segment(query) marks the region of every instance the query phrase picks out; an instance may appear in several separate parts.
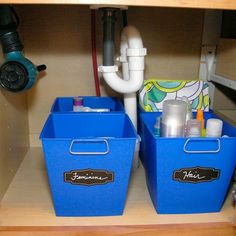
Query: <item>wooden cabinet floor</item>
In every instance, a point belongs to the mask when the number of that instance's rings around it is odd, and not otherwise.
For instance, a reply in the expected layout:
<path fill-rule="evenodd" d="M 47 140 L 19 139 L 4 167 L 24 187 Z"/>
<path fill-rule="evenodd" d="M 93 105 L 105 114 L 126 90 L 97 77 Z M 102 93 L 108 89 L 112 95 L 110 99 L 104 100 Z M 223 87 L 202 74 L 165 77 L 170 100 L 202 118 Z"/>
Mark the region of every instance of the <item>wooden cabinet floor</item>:
<path fill-rule="evenodd" d="M 220 213 L 202 214 L 162 215 L 156 214 L 147 191 L 145 181 L 144 172 L 141 168 L 136 173 L 131 181 L 125 212 L 123 216 L 111 217 L 56 217 L 53 209 L 53 205 L 47 180 L 47 176 L 42 154 L 41 148 L 32 148 L 26 156 L 0 204 L 0 236 L 4 235 L 8 236 L 23 235 L 45 236 L 62 235 L 70 236 L 81 235 L 109 236 L 112 235 L 119 236 L 123 235 L 132 236 L 150 236 L 154 235 L 163 236 L 167 235 L 182 236 L 188 235 L 195 236 L 231 236 L 236 235 L 236 227 L 232 226 L 235 219 L 236 212 L 230 203 L 230 198 L 226 201 Z"/>

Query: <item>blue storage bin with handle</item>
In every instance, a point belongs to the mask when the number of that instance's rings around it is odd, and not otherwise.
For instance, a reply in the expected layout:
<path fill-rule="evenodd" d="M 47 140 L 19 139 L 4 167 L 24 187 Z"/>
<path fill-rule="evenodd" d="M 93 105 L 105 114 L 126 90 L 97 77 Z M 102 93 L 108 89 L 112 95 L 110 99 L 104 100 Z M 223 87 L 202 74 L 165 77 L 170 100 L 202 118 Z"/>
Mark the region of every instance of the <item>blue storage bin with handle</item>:
<path fill-rule="evenodd" d="M 84 107 L 88 107 L 95 110 L 96 113 L 96 108 L 98 111 L 107 112 L 119 112 L 124 113 L 124 107 L 120 100 L 118 98 L 108 97 L 85 96 L 84 96 L 79 96 L 79 98 L 82 98 Z M 51 113 L 73 113 L 73 105 L 74 97 L 57 97 L 54 102 L 51 109 Z"/>
<path fill-rule="evenodd" d="M 77 114 L 51 114 L 48 118 L 41 133 L 40 138 L 42 142 L 45 160 L 55 211 L 57 216 L 100 216 L 121 215 L 124 209 L 131 169 L 132 162 L 137 135 L 133 126 L 127 115 L 123 113 L 101 114 L 79 113 Z"/>
<path fill-rule="evenodd" d="M 224 202 L 231 179 L 236 163 L 236 128 L 230 125 L 226 122 L 223 122 L 223 134 L 229 137 L 215 138 L 168 138 L 155 136 L 154 131 L 154 126 L 156 119 L 161 113 L 151 112 L 153 113 L 140 113 L 140 126 L 142 130 L 142 156 L 145 168 L 147 185 L 153 203 L 157 213 L 164 214 L 204 213 L 209 212 L 219 212 Z M 205 119 L 214 118 L 219 118 L 211 113 L 205 113 Z"/>

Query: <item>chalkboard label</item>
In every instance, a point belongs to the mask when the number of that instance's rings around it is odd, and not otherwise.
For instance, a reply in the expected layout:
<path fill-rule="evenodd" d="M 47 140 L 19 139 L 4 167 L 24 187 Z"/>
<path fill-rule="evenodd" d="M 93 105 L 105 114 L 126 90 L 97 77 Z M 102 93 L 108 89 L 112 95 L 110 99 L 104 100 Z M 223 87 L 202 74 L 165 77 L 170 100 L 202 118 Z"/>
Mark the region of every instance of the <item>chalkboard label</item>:
<path fill-rule="evenodd" d="M 88 186 L 105 184 L 114 181 L 114 174 L 115 173 L 104 170 L 85 169 L 83 170 L 73 170 L 68 172 L 64 172 L 64 182 L 69 183 L 76 185 L 84 185 Z"/>
<path fill-rule="evenodd" d="M 188 183 L 197 183 L 208 182 L 213 181 L 218 179 L 220 175 L 220 170 L 214 168 L 200 167 L 193 167 L 189 168 L 185 168 L 173 171 L 173 179 L 176 181 Z"/>

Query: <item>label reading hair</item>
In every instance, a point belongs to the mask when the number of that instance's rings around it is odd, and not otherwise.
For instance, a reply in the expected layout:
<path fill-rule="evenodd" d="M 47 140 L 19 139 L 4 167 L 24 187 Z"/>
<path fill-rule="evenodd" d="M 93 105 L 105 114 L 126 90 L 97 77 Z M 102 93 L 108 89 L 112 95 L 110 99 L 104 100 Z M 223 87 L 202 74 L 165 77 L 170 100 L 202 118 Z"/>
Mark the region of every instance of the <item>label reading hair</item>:
<path fill-rule="evenodd" d="M 220 175 L 220 170 L 214 168 L 202 167 L 193 167 L 189 168 L 184 168 L 177 170 L 176 169 L 173 173 L 173 180 L 181 182 L 192 183 L 197 183 L 208 182 L 213 181 L 218 179 Z"/>

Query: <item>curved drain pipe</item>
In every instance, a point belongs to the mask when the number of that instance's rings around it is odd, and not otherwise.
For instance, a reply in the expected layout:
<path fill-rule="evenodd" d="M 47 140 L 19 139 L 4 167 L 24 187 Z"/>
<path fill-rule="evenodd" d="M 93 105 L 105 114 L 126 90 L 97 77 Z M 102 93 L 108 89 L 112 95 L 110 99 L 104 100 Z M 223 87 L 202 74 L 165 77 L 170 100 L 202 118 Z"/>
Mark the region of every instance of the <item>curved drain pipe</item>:
<path fill-rule="evenodd" d="M 118 60 L 122 63 L 122 69 L 123 79 L 117 74 L 118 70 L 118 65 L 108 66 L 103 65 L 99 67 L 99 71 L 102 72 L 104 79 L 111 88 L 117 92 L 124 94 L 124 101 L 125 109 L 127 113 L 131 119 L 136 129 L 137 129 L 137 110 L 136 93 L 141 87 L 143 83 L 144 77 L 144 56 L 146 56 L 146 48 L 143 48 L 142 40 L 140 34 L 136 28 L 132 26 L 128 26 L 123 29 L 121 37 L 121 41 L 120 50 L 121 55 Z"/>

